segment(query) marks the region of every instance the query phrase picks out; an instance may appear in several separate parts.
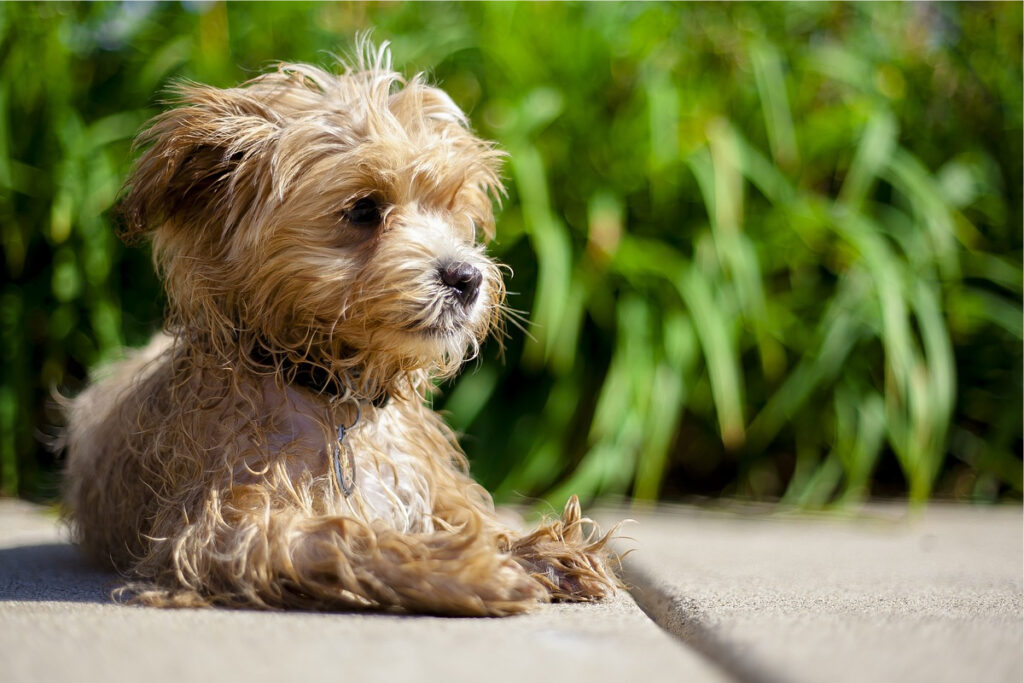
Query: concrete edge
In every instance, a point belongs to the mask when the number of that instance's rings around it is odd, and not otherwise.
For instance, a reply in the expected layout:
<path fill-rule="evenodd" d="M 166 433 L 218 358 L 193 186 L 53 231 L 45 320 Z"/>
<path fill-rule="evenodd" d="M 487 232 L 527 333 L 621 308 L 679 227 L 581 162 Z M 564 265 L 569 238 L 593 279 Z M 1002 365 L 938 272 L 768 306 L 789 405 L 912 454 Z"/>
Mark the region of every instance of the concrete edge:
<path fill-rule="evenodd" d="M 772 670 L 766 665 L 735 645 L 722 638 L 710 624 L 703 608 L 693 600 L 681 595 L 670 586 L 659 580 L 625 556 L 621 562 L 621 577 L 638 607 L 661 629 L 678 640 L 686 647 L 698 653 L 726 675 L 740 683 L 786 683 L 787 679 Z"/>

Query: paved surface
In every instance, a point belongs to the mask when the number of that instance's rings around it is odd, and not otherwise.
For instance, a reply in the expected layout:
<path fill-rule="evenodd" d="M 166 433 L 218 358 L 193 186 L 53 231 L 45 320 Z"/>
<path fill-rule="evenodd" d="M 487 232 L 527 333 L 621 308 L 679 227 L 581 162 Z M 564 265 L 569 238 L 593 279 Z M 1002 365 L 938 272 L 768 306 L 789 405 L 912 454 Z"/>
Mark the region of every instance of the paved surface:
<path fill-rule="evenodd" d="M 988 508 L 935 505 L 910 519 L 902 506 L 874 506 L 856 519 L 791 517 L 752 512 L 730 514 L 661 508 L 657 514 L 633 514 L 640 521 L 624 532 L 636 540 L 625 544 L 639 549 L 625 560 L 626 577 L 639 604 L 659 623 L 743 681 L 1002 681 L 1020 683 L 1022 672 L 1022 508 Z"/>
<path fill-rule="evenodd" d="M 625 577 L 647 618 L 628 594 L 601 605 L 551 605 L 527 616 L 504 619 L 455 619 L 362 614 L 150 609 L 112 605 L 107 598 L 117 577 L 85 566 L 46 510 L 20 502 L 0 499 L 0 680 L 7 683 L 59 680 L 163 683 L 178 680 L 313 681 L 487 680 L 492 681 L 739 681 L 743 683 L 830 681 L 1022 681 L 1022 509 L 933 506 L 922 516 L 907 520 L 901 506 L 875 507 L 857 519 L 789 517 L 760 510 L 726 513 L 689 508 L 599 513 L 607 521 L 629 515 L 639 522 L 624 528 L 620 548 L 637 548 L 624 562 Z"/>
<path fill-rule="evenodd" d="M 59 533 L 54 518 L 25 503 L 0 499 L 0 682 L 9 683 L 56 681 L 157 683 L 193 680 L 247 681 L 517 681 L 722 681 L 729 680 L 702 657 L 685 648 L 646 617 L 626 594 L 600 605 L 548 605 L 529 615 L 504 619 L 461 619 L 364 614 L 284 613 L 222 610 L 166 610 L 110 605 L 107 596 L 117 577 L 87 568 Z"/>

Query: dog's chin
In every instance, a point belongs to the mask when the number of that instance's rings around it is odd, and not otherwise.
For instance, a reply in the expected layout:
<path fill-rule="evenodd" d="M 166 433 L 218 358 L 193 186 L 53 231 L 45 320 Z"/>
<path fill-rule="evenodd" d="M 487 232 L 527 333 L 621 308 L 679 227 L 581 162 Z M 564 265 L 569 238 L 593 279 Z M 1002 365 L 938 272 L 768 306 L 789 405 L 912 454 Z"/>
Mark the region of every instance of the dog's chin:
<path fill-rule="evenodd" d="M 442 315 L 430 320 L 413 319 L 411 323 L 402 327 L 399 336 L 399 343 L 403 353 L 426 364 L 439 364 L 443 366 L 460 363 L 475 352 L 479 345 L 478 333 L 479 321 L 471 314 L 449 309 Z"/>
<path fill-rule="evenodd" d="M 465 330 L 448 329 L 418 330 L 403 330 L 391 336 L 390 355 L 392 359 L 405 369 L 423 369 L 434 375 L 443 376 L 454 374 L 463 362 L 474 355 L 478 346 L 474 337 Z"/>

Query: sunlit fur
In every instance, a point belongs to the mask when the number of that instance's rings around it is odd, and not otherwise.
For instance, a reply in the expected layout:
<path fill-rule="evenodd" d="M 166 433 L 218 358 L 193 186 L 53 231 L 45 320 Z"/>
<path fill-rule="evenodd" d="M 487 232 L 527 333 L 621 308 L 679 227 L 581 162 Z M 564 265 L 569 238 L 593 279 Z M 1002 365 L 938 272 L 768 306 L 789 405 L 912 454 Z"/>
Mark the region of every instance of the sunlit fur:
<path fill-rule="evenodd" d="M 426 405 L 432 378 L 452 375 L 499 324 L 504 295 L 501 274 L 480 243 L 493 235 L 492 199 L 500 193 L 500 151 L 474 136 L 453 100 L 418 76 L 407 81 L 391 69 L 388 51 L 364 48 L 340 76 L 306 65 L 284 65 L 235 89 L 180 84 L 178 106 L 157 117 L 138 140 L 143 149 L 122 201 L 125 238 L 148 238 L 170 302 L 165 334 L 100 374 L 68 407 L 66 504 L 73 536 L 88 554 L 119 569 L 130 580 L 118 595 L 147 604 L 327 608 L 361 607 L 460 614 L 511 614 L 548 599 L 590 600 L 615 589 L 603 538 L 572 497 L 561 519 L 521 538 L 498 522 L 490 496 L 468 476 L 465 459 L 450 428 Z M 329 450 L 338 425 L 351 425 L 361 415 L 348 437 L 357 471 L 355 492 L 345 497 L 331 474 Z M 469 263 L 483 273 L 478 298 L 461 307 L 437 273 L 450 262 Z M 351 206 L 369 196 L 383 207 L 382 223 L 369 228 L 349 221 Z M 316 368 L 322 392 L 297 381 L 300 368 Z"/>

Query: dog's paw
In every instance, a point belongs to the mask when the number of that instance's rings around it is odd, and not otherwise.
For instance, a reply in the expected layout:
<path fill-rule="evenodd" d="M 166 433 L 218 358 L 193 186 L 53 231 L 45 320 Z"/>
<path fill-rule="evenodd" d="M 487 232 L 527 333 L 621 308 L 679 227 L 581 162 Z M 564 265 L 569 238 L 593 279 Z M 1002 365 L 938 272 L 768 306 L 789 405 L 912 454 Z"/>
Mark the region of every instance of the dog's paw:
<path fill-rule="evenodd" d="M 612 532 L 602 535 L 594 522 L 582 516 L 577 496 L 572 496 L 566 504 L 561 518 L 512 543 L 511 550 L 516 560 L 529 574 L 546 588 L 552 601 L 594 601 L 611 595 L 622 585 L 612 568 L 614 558 L 606 546 Z"/>
<path fill-rule="evenodd" d="M 526 612 L 541 603 L 549 602 L 550 598 L 549 592 L 544 585 L 528 572 L 512 557 L 507 557 L 500 570 L 493 577 L 493 582 L 487 582 L 483 597 L 489 614 L 500 615 Z"/>

